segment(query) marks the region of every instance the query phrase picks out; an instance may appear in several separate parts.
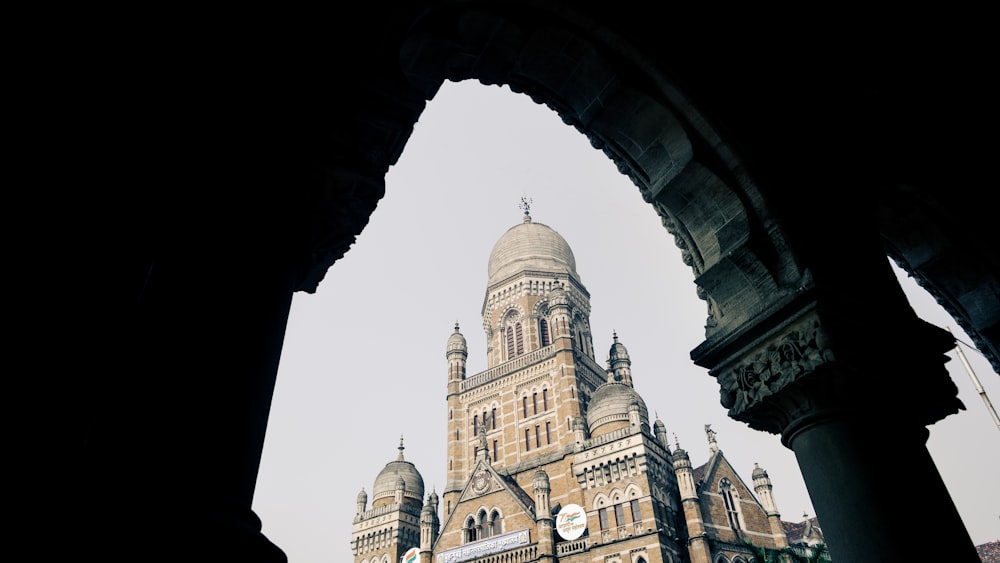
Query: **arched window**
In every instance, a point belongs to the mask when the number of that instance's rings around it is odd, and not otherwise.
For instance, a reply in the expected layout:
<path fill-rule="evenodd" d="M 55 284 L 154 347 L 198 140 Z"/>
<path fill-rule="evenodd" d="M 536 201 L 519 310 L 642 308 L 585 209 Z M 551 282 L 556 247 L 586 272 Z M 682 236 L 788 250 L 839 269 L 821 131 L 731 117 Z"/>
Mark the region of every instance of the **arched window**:
<path fill-rule="evenodd" d="M 527 418 L 528 414 L 527 407 L 527 397 L 526 395 L 522 397 L 523 418 Z"/>
<path fill-rule="evenodd" d="M 507 327 L 506 332 L 506 338 L 507 360 L 512 359 L 515 355 L 515 347 L 513 331 L 512 327 Z"/>
<path fill-rule="evenodd" d="M 494 430 L 496 429 L 496 407 L 493 407 L 491 411 L 490 419 L 491 423 L 491 429 Z"/>
<path fill-rule="evenodd" d="M 547 411 L 549 409 L 548 408 L 547 388 L 542 389 L 543 407 L 543 411 Z"/>
<path fill-rule="evenodd" d="M 475 520 L 471 517 L 469 517 L 464 526 L 463 531 L 464 542 L 467 543 L 477 541 L 477 529 Z"/>
<path fill-rule="evenodd" d="M 538 393 L 537 392 L 533 392 L 532 394 L 532 398 L 533 414 L 537 414 L 538 410 L 537 397 Z"/>
<path fill-rule="evenodd" d="M 550 340 L 548 326 L 546 319 L 540 319 L 539 324 L 540 342 L 542 347 L 549 345 L 551 343 Z"/>
<path fill-rule="evenodd" d="M 723 498 L 730 526 L 735 530 L 741 529 L 738 503 L 739 499 L 738 493 L 734 490 L 732 484 L 727 478 L 723 478 L 720 482 L 719 492 Z"/>
<path fill-rule="evenodd" d="M 486 511 L 481 509 L 478 514 L 477 521 L 477 528 L 478 532 L 477 537 L 479 539 L 484 539 L 489 537 L 489 526 Z"/>
<path fill-rule="evenodd" d="M 516 335 L 516 350 L 518 355 L 524 354 L 523 336 L 521 323 L 517 323 L 515 327 Z"/>
<path fill-rule="evenodd" d="M 498 511 L 494 509 L 490 514 L 489 525 L 489 532 L 490 536 L 495 536 L 503 534 L 502 525 L 502 517 Z"/>

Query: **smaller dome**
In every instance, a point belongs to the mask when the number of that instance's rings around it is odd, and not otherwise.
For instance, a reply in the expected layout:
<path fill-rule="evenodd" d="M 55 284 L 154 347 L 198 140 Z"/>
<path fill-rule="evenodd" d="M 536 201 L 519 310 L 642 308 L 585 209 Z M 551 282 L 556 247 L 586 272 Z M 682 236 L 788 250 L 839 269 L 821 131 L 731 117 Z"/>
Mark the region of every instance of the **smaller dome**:
<path fill-rule="evenodd" d="M 391 502 L 397 490 L 403 489 L 404 499 L 412 503 L 422 504 L 424 492 L 424 483 L 421 475 L 412 463 L 404 460 L 403 455 L 403 446 L 401 437 L 397 460 L 388 462 L 376 478 L 373 489 L 373 505 L 383 499 L 389 499 L 382 502 Z"/>
<path fill-rule="evenodd" d="M 752 473 L 752 479 L 757 480 L 755 479 L 762 478 L 768 478 L 767 472 L 756 463 L 755 462 L 755 467 Z"/>
<path fill-rule="evenodd" d="M 546 491 L 550 490 L 550 480 L 548 474 L 544 470 L 540 469 L 535 472 L 533 479 L 533 489 Z"/>
<path fill-rule="evenodd" d="M 620 343 L 616 332 L 613 332 L 613 339 L 614 341 L 609 351 L 609 362 L 622 361 L 630 361 L 628 352 L 624 344 Z"/>
<path fill-rule="evenodd" d="M 454 331 L 448 339 L 447 348 L 447 353 L 458 352 L 467 353 L 467 343 L 465 338 L 459 330 L 459 325 L 456 321 Z"/>
<path fill-rule="evenodd" d="M 359 503 L 366 504 L 367 502 L 368 497 L 366 492 L 365 491 L 363 487 L 359 493 L 358 492 L 357 498 L 357 502 Z"/>
<path fill-rule="evenodd" d="M 640 421 L 648 424 L 648 412 L 642 397 L 629 385 L 615 381 L 609 381 L 598 387 L 591 398 L 587 410 L 586 416 L 591 435 L 595 436 L 602 433 L 597 431 L 600 427 L 614 423 L 628 422 L 628 414 L 634 404 L 639 410 Z M 622 427 L 618 423 L 615 427 Z"/>

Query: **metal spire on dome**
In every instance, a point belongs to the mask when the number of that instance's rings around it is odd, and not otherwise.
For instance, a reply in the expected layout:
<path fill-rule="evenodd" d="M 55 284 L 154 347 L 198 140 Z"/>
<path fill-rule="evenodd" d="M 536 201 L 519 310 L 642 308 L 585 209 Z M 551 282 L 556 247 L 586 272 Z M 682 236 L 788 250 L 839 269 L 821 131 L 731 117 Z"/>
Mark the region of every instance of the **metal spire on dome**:
<path fill-rule="evenodd" d="M 518 207 L 524 211 L 524 215 L 523 222 L 527 223 L 531 223 L 530 208 L 532 203 L 532 199 L 525 196 L 521 196 L 521 202 Z"/>
<path fill-rule="evenodd" d="M 401 433 L 400 440 L 400 444 L 398 448 L 399 452 L 398 456 L 397 461 L 404 461 L 403 451 L 404 449 L 403 440 L 403 436 Z"/>

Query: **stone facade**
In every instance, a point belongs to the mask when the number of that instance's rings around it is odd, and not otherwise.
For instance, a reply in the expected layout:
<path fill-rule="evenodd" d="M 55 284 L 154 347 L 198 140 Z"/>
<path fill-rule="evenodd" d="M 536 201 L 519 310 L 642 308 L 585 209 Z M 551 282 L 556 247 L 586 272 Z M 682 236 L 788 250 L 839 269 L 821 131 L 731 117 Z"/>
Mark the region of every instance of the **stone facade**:
<path fill-rule="evenodd" d="M 412 501 L 423 480 L 400 454 L 376 478 L 376 502 L 368 509 L 364 490 L 359 495 L 351 542 L 356 563 L 393 563 L 406 551 L 417 546 L 421 563 L 500 562 L 711 563 L 723 554 L 729 562 L 749 562 L 753 547 L 780 550 L 790 545 L 770 494 L 771 484 L 762 468 L 755 469 L 753 483 L 760 499 L 726 460 L 707 425 L 710 456 L 706 464 L 693 468 L 686 451 L 669 444 L 663 420 L 650 421 L 645 402 L 634 389 L 629 352 L 615 333 L 604 369 L 597 364 L 589 325 L 590 297 L 576 271 L 571 248 L 555 230 L 533 221 L 526 210 L 523 222 L 507 231 L 495 245 L 489 261 L 490 278 L 482 314 L 488 349 L 487 370 L 473 375 L 466 374 L 467 344 L 458 324 L 447 342 L 447 480 L 439 502 L 436 491 L 428 494 L 422 508 Z"/>

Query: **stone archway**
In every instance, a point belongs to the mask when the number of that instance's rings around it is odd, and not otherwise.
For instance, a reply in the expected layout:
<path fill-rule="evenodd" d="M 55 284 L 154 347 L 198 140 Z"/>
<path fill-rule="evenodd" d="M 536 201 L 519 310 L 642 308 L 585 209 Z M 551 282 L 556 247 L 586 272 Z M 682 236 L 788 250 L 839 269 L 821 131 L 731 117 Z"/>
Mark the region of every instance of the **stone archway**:
<path fill-rule="evenodd" d="M 56 497 L 80 511 L 66 519 L 84 523 L 70 544 L 97 551 L 108 529 L 120 530 L 124 541 L 175 541 L 179 553 L 205 540 L 222 552 L 232 546 L 259 554 L 268 548 L 250 506 L 290 294 L 314 289 L 326 270 L 346 252 L 383 194 L 384 174 L 398 156 L 426 100 L 443 79 L 458 76 L 508 84 L 549 105 L 586 133 L 629 174 L 680 242 L 713 309 L 713 335 L 692 357 L 711 369 L 727 393 L 731 415 L 761 430 L 780 432 L 799 458 L 837 558 L 879 554 L 912 538 L 894 514 L 936 512 L 939 541 L 924 554 L 946 558 L 970 543 L 923 446 L 924 426 L 958 409 L 939 362 L 953 341 L 914 318 L 887 266 L 879 223 L 901 228 L 890 237 L 903 260 L 933 283 L 996 363 L 996 249 L 930 254 L 984 259 L 981 270 L 950 258 L 954 271 L 923 259 L 932 242 L 906 245 L 914 231 L 899 212 L 880 222 L 863 190 L 925 166 L 908 152 L 906 115 L 898 114 L 879 133 L 894 130 L 891 166 L 875 166 L 884 144 L 843 132 L 871 117 L 870 100 L 883 102 L 877 111 L 892 111 L 893 104 L 854 86 L 879 83 L 881 67 L 838 58 L 845 51 L 813 25 L 791 39 L 813 47 L 817 71 L 787 79 L 788 66 L 752 65 L 758 60 L 783 55 L 789 42 L 769 48 L 753 40 L 781 30 L 763 20 L 732 25 L 700 13 L 689 33 L 676 27 L 689 13 L 644 22 L 644 6 L 623 4 L 597 13 L 555 2 L 417 4 L 399 8 L 372 2 L 344 22 L 354 33 L 327 32 L 314 44 L 262 45 L 220 30 L 190 40 L 182 53 L 173 34 L 127 39 L 129 57 L 94 56 L 84 75 L 101 85 L 86 112 L 96 130 L 115 129 L 116 143 L 101 144 L 100 162 L 113 153 L 135 199 L 125 218 L 90 199 L 60 233 L 70 241 L 102 219 L 136 242 L 137 250 L 110 251 L 96 269 L 90 248 L 106 248 L 104 238 L 78 248 L 75 263 L 108 274 L 100 299 L 68 304 L 64 356 L 56 421 L 66 429 L 87 421 L 88 434 L 68 432 L 66 458 L 76 460 L 78 471 L 58 486 Z M 871 459 L 884 459 L 884 442 L 871 433 L 874 425 L 893 431 L 894 461 L 925 485 L 920 506 L 882 495 Z M 920 51 L 905 58 L 898 93 L 921 82 L 928 59 Z M 726 99 L 736 81 L 752 77 L 767 90 L 743 99 Z M 951 217 L 939 224 L 981 242 L 990 232 Z M 867 348 L 876 335 L 892 349 L 914 351 L 894 364 Z M 105 370 L 99 382 L 78 380 L 78 357 Z M 237 291 L 209 295 L 250 266 L 254 274 Z M 849 168 L 829 165 L 845 148 L 855 149 Z M 113 509 L 93 521 L 83 508 L 100 502 Z M 970 182 L 937 185 L 940 202 L 948 188 L 970 193 Z M 91 319 L 110 318 L 111 332 L 94 335 Z M 857 325 L 860 310 L 882 319 L 878 327 Z M 849 508 L 856 500 L 873 509 L 858 519 Z M 730 49 L 707 49 L 723 37 Z M 945 139 L 957 127 L 934 128 Z M 907 181 L 927 190 L 916 172 Z M 592 101 L 607 103 L 608 113 L 598 112 Z M 861 189 L 848 173 L 861 170 Z M 914 107 L 940 91 L 915 97 Z M 886 401 L 890 389 L 906 394 Z M 726 125 L 717 135 L 708 123 Z"/>

